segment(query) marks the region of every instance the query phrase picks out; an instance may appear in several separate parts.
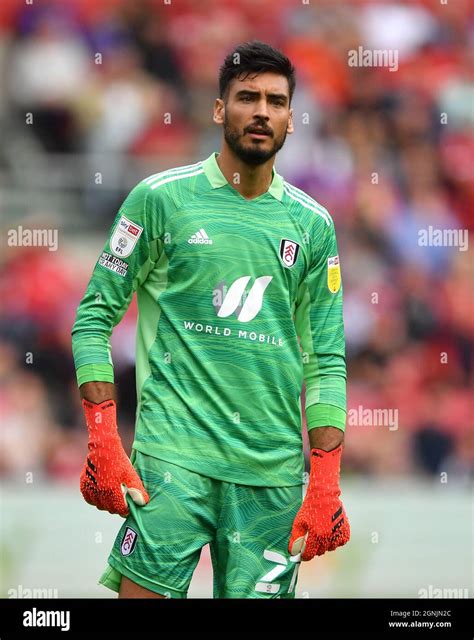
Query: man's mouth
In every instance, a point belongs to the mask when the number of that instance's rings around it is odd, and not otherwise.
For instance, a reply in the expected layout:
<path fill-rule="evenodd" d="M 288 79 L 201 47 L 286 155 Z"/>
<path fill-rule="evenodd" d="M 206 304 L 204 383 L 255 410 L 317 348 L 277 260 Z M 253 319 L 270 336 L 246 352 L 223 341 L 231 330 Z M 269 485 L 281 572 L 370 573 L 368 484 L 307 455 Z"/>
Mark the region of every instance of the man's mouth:
<path fill-rule="evenodd" d="M 267 130 L 258 128 L 253 128 L 249 130 L 248 131 L 249 135 L 255 136 L 255 137 L 259 138 L 270 137 L 272 133 Z"/>

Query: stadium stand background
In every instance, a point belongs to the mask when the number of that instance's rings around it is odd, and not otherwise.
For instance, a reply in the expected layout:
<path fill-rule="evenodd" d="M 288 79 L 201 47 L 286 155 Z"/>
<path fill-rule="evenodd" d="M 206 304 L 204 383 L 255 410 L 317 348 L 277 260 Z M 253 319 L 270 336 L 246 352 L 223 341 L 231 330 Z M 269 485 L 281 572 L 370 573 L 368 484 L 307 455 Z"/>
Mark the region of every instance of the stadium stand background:
<path fill-rule="evenodd" d="M 77 0 L 26 3 L 3 0 L 0 7 L 0 198 L 2 249 L 0 256 L 0 403 L 2 419 L 0 477 L 9 490 L 4 509 L 4 534 L 27 500 L 38 507 L 37 528 L 45 531 L 36 486 L 56 501 L 75 505 L 71 518 L 118 528 L 119 522 L 81 504 L 77 485 L 86 450 L 86 431 L 76 385 L 70 346 L 70 331 L 78 304 L 115 212 L 129 190 L 143 177 L 170 167 L 191 163 L 218 149 L 221 132 L 211 121 L 219 64 L 236 43 L 256 38 L 282 48 L 297 67 L 297 87 L 294 104 L 296 131 L 277 158 L 277 170 L 329 209 L 336 223 L 344 284 L 348 369 L 348 409 L 398 409 L 398 427 L 347 423 L 343 486 L 354 493 L 353 513 L 364 520 L 364 497 L 377 486 L 379 503 L 383 486 L 404 514 L 398 496 L 421 491 L 426 505 L 433 501 L 433 534 L 441 545 L 443 514 L 436 511 L 444 473 L 450 479 L 446 510 L 468 498 L 474 469 L 473 401 L 474 321 L 474 263 L 471 252 L 448 246 L 419 246 L 418 231 L 430 227 L 466 230 L 472 243 L 474 222 L 474 70 L 472 50 L 474 15 L 468 0 L 403 2 L 260 0 L 175 0 L 171 1 Z M 119 424 L 126 448 L 132 444 L 135 406 L 133 365 L 136 310 L 133 305 L 113 335 L 113 354 L 120 401 Z M 8 246 L 7 231 L 20 227 L 58 230 L 58 248 Z M 348 51 L 360 47 L 398 51 L 398 69 L 348 66 Z M 7 542 L 2 543 L 2 566 L 9 568 L 3 590 L 17 581 L 15 553 Z M 352 558 L 353 571 L 365 547 L 355 517 L 354 543 L 337 553 Z M 469 552 L 461 543 L 457 584 L 471 581 L 460 560 Z M 319 566 L 343 568 L 344 563 L 325 557 Z M 35 561 L 21 565 L 34 584 Z M 345 595 L 370 594 L 355 583 Z M 93 551 L 105 560 L 107 550 L 102 544 Z M 326 589 L 322 579 L 319 594 L 342 593 Z M 408 595 L 401 579 L 399 595 Z M 78 591 L 64 585 L 68 596 Z M 373 594 L 381 592 L 374 578 Z M 304 567 L 310 586 L 312 573 Z M 34 477 L 31 488 L 24 477 Z"/>

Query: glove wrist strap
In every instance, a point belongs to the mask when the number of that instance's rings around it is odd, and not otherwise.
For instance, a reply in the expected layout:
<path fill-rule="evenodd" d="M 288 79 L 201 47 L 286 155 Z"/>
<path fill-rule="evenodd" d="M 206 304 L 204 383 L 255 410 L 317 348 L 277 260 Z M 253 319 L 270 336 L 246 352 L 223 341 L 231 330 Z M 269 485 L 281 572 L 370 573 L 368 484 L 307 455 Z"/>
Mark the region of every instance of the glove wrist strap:
<path fill-rule="evenodd" d="M 323 488 L 329 491 L 339 488 L 339 481 L 342 449 L 342 445 L 328 452 L 317 448 L 312 448 L 310 454 L 311 465 L 310 476 L 310 483 L 316 484 L 318 488 Z"/>
<path fill-rule="evenodd" d="M 83 398 L 82 403 L 88 429 L 90 438 L 95 439 L 100 435 L 118 435 L 116 416 L 116 404 L 114 400 L 110 399 L 97 404 Z"/>

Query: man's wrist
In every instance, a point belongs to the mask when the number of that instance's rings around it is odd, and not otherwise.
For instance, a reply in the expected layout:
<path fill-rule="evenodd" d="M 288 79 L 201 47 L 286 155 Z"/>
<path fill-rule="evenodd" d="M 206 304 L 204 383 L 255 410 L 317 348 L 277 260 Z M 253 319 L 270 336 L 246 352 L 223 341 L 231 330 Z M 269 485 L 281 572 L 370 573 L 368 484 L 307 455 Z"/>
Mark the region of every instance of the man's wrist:
<path fill-rule="evenodd" d="M 342 444 L 344 437 L 344 432 L 337 428 L 330 425 L 311 430 L 308 435 L 311 449 L 319 449 L 325 451 L 332 451 Z"/>

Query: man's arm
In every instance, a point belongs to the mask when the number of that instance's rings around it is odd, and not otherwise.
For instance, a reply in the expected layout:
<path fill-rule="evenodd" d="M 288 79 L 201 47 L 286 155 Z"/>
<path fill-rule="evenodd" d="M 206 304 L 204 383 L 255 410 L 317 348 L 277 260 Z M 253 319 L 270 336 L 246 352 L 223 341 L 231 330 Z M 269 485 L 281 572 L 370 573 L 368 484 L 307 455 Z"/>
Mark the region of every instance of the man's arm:
<path fill-rule="evenodd" d="M 141 183 L 131 191 L 117 215 L 110 231 L 108 239 L 96 265 L 84 296 L 79 306 L 72 333 L 73 339 L 72 343 L 78 383 L 88 431 L 88 455 L 81 474 L 80 483 L 81 493 L 86 501 L 100 509 L 126 516 L 129 512 L 126 497 L 128 493 L 136 504 L 143 505 L 149 501 L 149 496 L 123 448 L 117 425 L 113 363 L 111 356 L 110 338 L 114 327 L 121 320 L 131 301 L 135 290 L 146 278 L 154 262 L 156 246 L 151 241 L 155 234 L 149 223 L 150 219 L 156 220 L 148 185 Z"/>
<path fill-rule="evenodd" d="M 303 373 L 306 386 L 306 398 L 305 409 L 308 433 L 317 446 L 323 442 L 323 448 L 334 442 L 336 447 L 341 442 L 346 422 L 346 377 L 345 342 L 343 316 L 343 295 L 336 237 L 333 221 L 329 216 L 325 218 L 318 216 L 312 232 L 309 247 L 309 265 L 306 276 L 300 285 L 295 308 L 295 327 L 300 340 L 303 362 Z M 332 429 L 327 431 L 328 427 L 337 428 L 341 434 Z M 322 429 L 326 434 L 318 434 Z"/>
<path fill-rule="evenodd" d="M 337 245 L 333 222 L 329 215 L 318 219 L 311 245 L 310 264 L 306 277 L 299 289 L 295 317 L 295 325 L 300 338 L 303 358 L 303 372 L 306 385 L 306 418 L 311 448 L 310 457 L 311 470 L 305 497 L 294 522 L 289 543 L 289 551 L 294 555 L 300 553 L 302 560 L 307 560 L 343 545 L 350 539 L 350 529 L 348 520 L 340 498 L 339 480 L 342 446 L 346 421 L 346 379 L 345 346 L 342 305 L 342 290 Z"/>
<path fill-rule="evenodd" d="M 156 221 L 159 216 L 155 210 L 148 184 L 139 183 L 129 194 L 119 211 L 110 230 L 108 239 L 100 255 L 83 298 L 78 308 L 75 322 L 72 331 L 72 346 L 77 376 L 77 381 L 79 386 L 89 382 L 114 382 L 114 374 L 111 354 L 110 339 L 113 329 L 121 320 L 131 302 L 134 292 L 145 280 L 156 259 L 156 245 L 153 241 L 155 231 L 150 221 Z"/>

